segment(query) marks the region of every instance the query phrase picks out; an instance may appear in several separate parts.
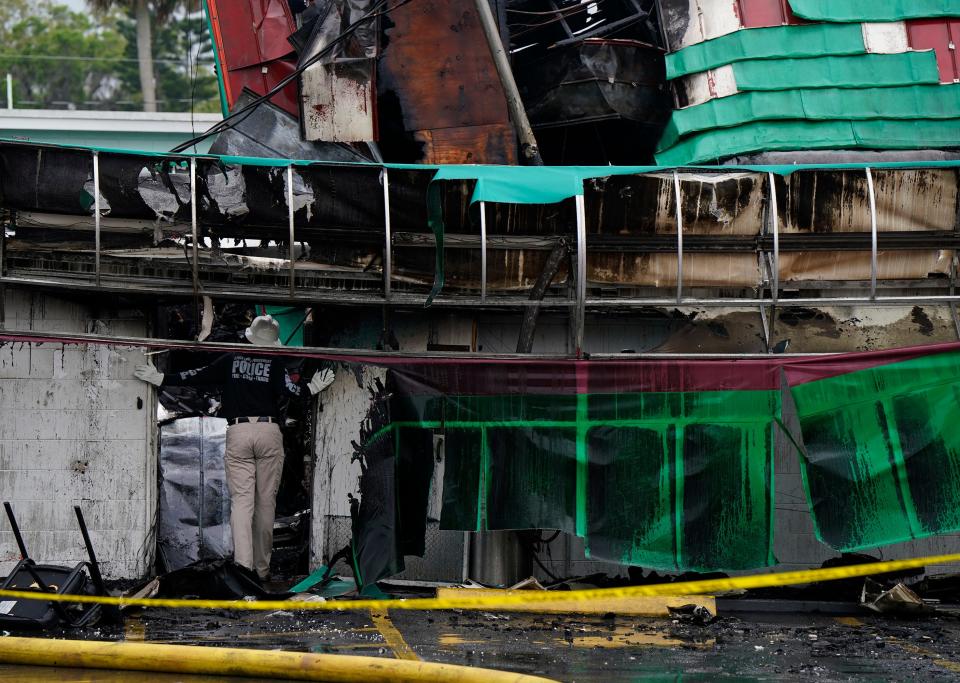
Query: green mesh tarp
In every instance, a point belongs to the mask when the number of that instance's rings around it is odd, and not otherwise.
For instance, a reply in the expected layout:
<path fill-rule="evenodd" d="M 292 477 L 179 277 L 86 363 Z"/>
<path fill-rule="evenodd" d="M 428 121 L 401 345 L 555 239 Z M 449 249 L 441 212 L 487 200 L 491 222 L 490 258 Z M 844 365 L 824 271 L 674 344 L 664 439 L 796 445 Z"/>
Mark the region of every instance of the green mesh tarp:
<path fill-rule="evenodd" d="M 960 530 L 960 431 L 956 427 L 960 420 L 960 351 L 917 358 L 799 384 L 791 388 L 801 424 L 804 449 L 802 470 L 818 537 L 835 549 L 850 551 Z"/>
<path fill-rule="evenodd" d="M 666 150 L 688 135 L 713 129 L 735 127 L 756 121 L 787 120 L 938 119 L 960 118 L 960 85 L 923 85 L 887 88 L 844 89 L 840 88 L 806 89 L 764 92 L 745 92 L 737 95 L 712 100 L 703 104 L 674 111 L 660 141 L 660 150 Z"/>
<path fill-rule="evenodd" d="M 859 88 L 938 84 L 940 79 L 935 53 L 931 51 L 894 54 L 876 54 L 853 56 L 827 56 L 804 59 L 782 59 L 741 61 L 732 65 L 738 90 L 743 91 L 759 90 L 764 91 L 790 90 L 805 88 Z"/>
<path fill-rule="evenodd" d="M 889 22 L 902 20 L 947 17 L 960 17 L 960 1 L 956 0 L 789 0 L 790 7 L 797 16 L 809 20 L 829 22 Z"/>
<path fill-rule="evenodd" d="M 778 392 L 750 391 L 738 392 L 661 393 L 589 396 L 589 421 L 583 430 L 587 463 L 585 493 L 586 547 L 590 556 L 651 568 L 707 570 L 711 565 L 732 569 L 772 564 L 772 512 L 774 416 L 779 414 Z"/>
<path fill-rule="evenodd" d="M 774 59 L 805 57 L 820 57 L 828 55 L 853 55 L 866 53 L 861 28 L 857 25 L 818 25 L 785 26 L 742 30 L 681 49 L 666 56 L 666 76 L 671 79 L 748 59 Z"/>
<path fill-rule="evenodd" d="M 267 305 L 262 308 L 265 313 L 270 315 L 278 322 L 280 329 L 280 341 L 287 346 L 303 346 L 304 338 L 304 328 L 307 311 L 303 308 Z"/>
<path fill-rule="evenodd" d="M 426 395 L 421 385 L 398 373 L 392 392 L 392 429 L 398 430 L 397 453 L 422 450 L 422 440 L 406 441 L 422 430 L 434 430 L 445 439 L 441 528 L 453 530 L 557 529 L 584 537 L 589 557 L 664 570 L 734 570 L 772 565 L 773 428 L 780 409 L 778 390 L 644 392 L 475 395 Z M 501 384 L 506 393 L 517 383 L 506 371 Z"/>
<path fill-rule="evenodd" d="M 664 165 L 677 166 L 700 163 L 752 152 L 769 151 L 831 149 L 948 149 L 960 147 L 960 119 L 940 120 L 884 120 L 814 122 L 810 121 L 765 121 L 732 128 L 719 129 L 688 137 L 675 146 L 656 155 L 657 163 Z"/>

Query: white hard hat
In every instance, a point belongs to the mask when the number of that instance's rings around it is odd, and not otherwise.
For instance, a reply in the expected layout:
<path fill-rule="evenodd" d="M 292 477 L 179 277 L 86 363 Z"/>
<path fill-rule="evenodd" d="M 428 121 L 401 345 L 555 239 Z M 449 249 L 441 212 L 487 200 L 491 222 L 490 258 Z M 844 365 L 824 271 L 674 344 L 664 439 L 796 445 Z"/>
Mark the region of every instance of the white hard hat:
<path fill-rule="evenodd" d="M 279 324 L 269 315 L 265 315 L 256 317 L 245 331 L 245 336 L 252 344 L 262 346 L 281 346 L 282 344 L 279 339 Z"/>

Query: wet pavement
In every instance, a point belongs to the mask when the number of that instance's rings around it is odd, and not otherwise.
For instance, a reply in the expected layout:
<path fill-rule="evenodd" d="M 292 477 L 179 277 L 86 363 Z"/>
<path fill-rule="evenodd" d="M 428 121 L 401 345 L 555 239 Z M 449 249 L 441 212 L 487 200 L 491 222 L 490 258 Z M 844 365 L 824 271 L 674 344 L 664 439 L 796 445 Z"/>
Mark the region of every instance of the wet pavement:
<path fill-rule="evenodd" d="M 126 616 L 124 625 L 61 633 L 60 637 L 219 646 L 418 659 L 530 673 L 565 681 L 616 683 L 640 681 L 750 681 L 949 680 L 960 677 L 960 617 L 948 614 L 909 621 L 877 616 L 838 617 L 806 614 L 736 614 L 702 626 L 675 619 L 504 614 L 477 612 L 417 612 L 393 610 L 388 613 L 232 613 L 150 609 Z M 143 681 L 143 674 L 7 667 L 0 669 L 0 680 L 113 681 Z M 167 677 L 151 674 L 151 680 L 190 681 L 238 680 L 179 675 Z"/>

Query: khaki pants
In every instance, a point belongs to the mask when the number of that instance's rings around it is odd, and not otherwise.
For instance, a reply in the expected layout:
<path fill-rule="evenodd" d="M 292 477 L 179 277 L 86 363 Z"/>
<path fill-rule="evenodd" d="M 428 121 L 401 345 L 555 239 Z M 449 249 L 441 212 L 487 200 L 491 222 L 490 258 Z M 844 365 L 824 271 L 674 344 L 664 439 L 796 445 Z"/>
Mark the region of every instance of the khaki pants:
<path fill-rule="evenodd" d="M 284 455 L 282 433 L 278 424 L 250 422 L 228 426 L 226 434 L 225 471 L 231 503 L 231 526 L 234 549 L 234 562 L 253 570 L 262 578 L 268 577 L 272 550 L 276 496 L 282 474 Z"/>

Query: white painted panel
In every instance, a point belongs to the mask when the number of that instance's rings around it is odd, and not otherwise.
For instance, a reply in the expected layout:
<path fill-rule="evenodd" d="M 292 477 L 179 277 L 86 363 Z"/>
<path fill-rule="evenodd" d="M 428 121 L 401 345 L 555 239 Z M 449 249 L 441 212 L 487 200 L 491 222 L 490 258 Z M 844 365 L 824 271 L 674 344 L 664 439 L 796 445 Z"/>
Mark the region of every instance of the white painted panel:
<path fill-rule="evenodd" d="M 909 50 L 909 45 L 905 22 L 888 22 L 886 23 L 862 23 L 862 29 L 865 47 L 868 52 L 880 54 L 896 54 L 905 52 Z"/>
<path fill-rule="evenodd" d="M 699 17 L 701 39 L 689 43 L 685 37 L 684 46 L 718 37 L 732 33 L 742 28 L 741 19 L 737 11 L 735 0 L 694 0 Z M 691 38 L 695 37 L 696 33 L 692 32 L 687 34 Z"/>
<path fill-rule="evenodd" d="M 374 109 L 372 80 L 368 73 L 365 80 L 360 79 L 357 67 L 353 64 L 347 69 L 334 63 L 318 63 L 308 68 L 301 77 L 302 108 L 306 139 L 313 141 L 356 142 L 370 141 L 374 139 Z"/>
<path fill-rule="evenodd" d="M 670 50 L 674 51 L 737 31 L 743 26 L 736 5 L 736 0 L 661 0 L 662 14 L 666 29 Z"/>
<path fill-rule="evenodd" d="M 714 99 L 730 96 L 739 93 L 733 65 L 726 65 L 715 69 L 682 77 L 676 81 L 677 86 L 685 96 L 689 107 L 699 105 Z"/>

